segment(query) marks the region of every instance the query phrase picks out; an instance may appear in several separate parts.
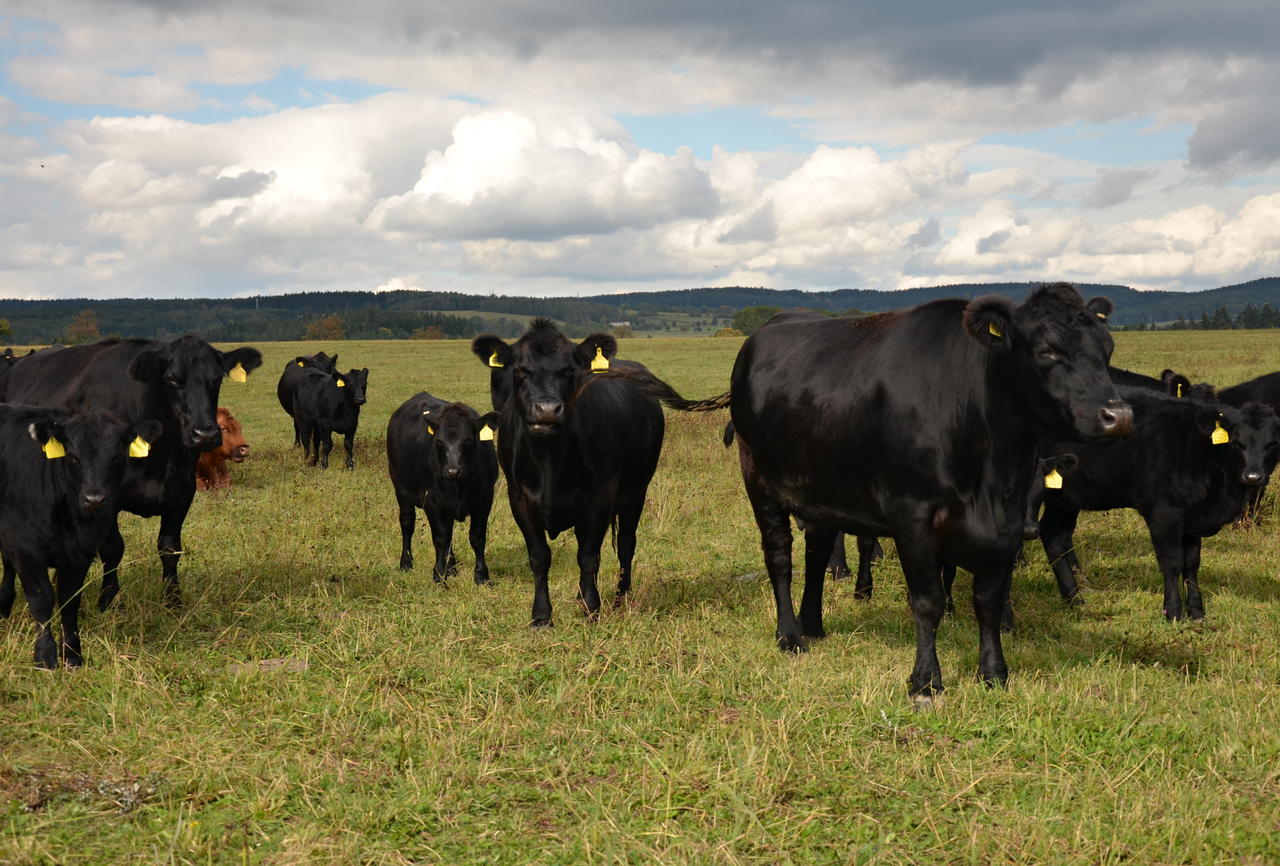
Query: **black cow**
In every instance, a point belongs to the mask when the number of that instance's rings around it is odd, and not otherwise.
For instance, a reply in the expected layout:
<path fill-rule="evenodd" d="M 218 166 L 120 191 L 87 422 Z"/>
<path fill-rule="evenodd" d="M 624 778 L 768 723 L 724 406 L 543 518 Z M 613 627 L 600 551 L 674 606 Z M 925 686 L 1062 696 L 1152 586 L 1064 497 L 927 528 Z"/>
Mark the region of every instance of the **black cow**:
<path fill-rule="evenodd" d="M 1075 455 L 1078 465 L 1060 490 L 1046 490 L 1044 514 L 1040 522 L 1042 541 L 1064 599 L 1073 599 L 1079 592 L 1076 576 L 1079 566 L 1072 539 L 1079 511 L 1134 507 L 1147 524 L 1164 582 L 1164 616 L 1173 621 L 1184 616 L 1179 578 L 1186 587 L 1185 613 L 1195 620 L 1203 619 L 1204 609 L 1198 581 L 1201 541 L 1240 516 L 1248 492 L 1260 485 L 1280 454 L 1280 421 L 1268 405 L 1247 402 L 1242 409 L 1163 396 L 1144 389 L 1121 389 L 1121 396 L 1132 405 L 1135 417 L 1133 433 L 1123 441 L 1050 445 L 1050 453 Z"/>
<path fill-rule="evenodd" d="M 387 431 L 388 468 L 398 504 L 402 539 L 401 570 L 413 568 L 412 540 L 418 507 L 426 513 L 436 554 L 433 576 L 437 582 L 456 572 L 456 561 L 452 549 L 454 523 L 470 519 L 469 541 L 476 557 L 474 579 L 477 584 L 488 582 L 489 574 L 485 558 L 487 528 L 499 466 L 493 442 L 499 416 L 495 411 L 481 416 L 467 404 L 445 402 L 423 391 L 403 403 L 390 418 Z"/>
<path fill-rule="evenodd" d="M 511 395 L 503 399 L 495 389 L 491 396 L 501 408 L 498 442 L 499 460 L 507 480 L 510 506 L 525 540 L 535 585 L 531 625 L 538 627 L 553 623 L 548 583 L 551 554 L 547 538 L 573 528 L 578 542 L 579 600 L 591 617 L 601 605 L 597 585 L 600 551 L 606 533 L 614 523 L 619 570 L 618 598 L 629 591 L 637 528 L 664 437 L 664 416 L 648 385 L 628 379 L 626 371 L 595 375 L 591 364 L 601 367 L 616 354 L 616 340 L 608 334 L 593 334 L 575 346 L 549 320 L 537 319 L 520 339 L 509 345 L 494 335 L 481 335 L 472 342 L 473 352 L 484 362 L 510 368 Z"/>
<path fill-rule="evenodd" d="M 313 467 L 318 462 L 325 469 L 333 446 L 332 433 L 343 434 L 346 453 L 346 468 L 354 469 L 354 441 L 359 421 L 360 408 L 366 401 L 368 368 L 350 370 L 343 374 L 337 372 L 327 373 L 308 368 L 301 371 L 304 377 L 296 392 L 295 403 L 295 425 L 304 447 L 304 457 Z"/>
<path fill-rule="evenodd" d="M 298 388 L 305 379 L 304 370 L 314 369 L 324 373 L 335 373 L 338 355 L 329 356 L 322 351 L 312 355 L 300 355 L 286 363 L 277 386 L 277 397 L 283 409 L 294 421 L 295 438 L 294 446 L 302 445 L 301 432 L 296 418 L 294 408 Z"/>
<path fill-rule="evenodd" d="M 780 313 L 743 343 L 731 376 L 730 405 L 745 485 L 758 524 L 777 609 L 776 641 L 783 650 L 803 650 L 804 635 L 821 637 L 823 579 L 836 531 L 895 537 L 916 623 L 917 653 L 909 690 L 923 701 L 943 687 L 934 638 L 945 604 L 939 569 L 945 561 L 975 573 L 974 603 L 980 626 L 980 676 L 989 683 L 1003 683 L 1008 677 L 1000 641 L 1000 621 L 1023 528 L 1023 515 L 1039 439 L 1124 435 L 1132 423 L 1131 409 L 1119 399 L 1105 371 L 1114 343 L 1095 313 L 1111 311 L 1110 301 L 1096 297 L 1086 306 L 1072 285 L 1054 284 L 1037 288 L 1021 306 L 999 296 L 931 302 L 912 309 L 853 319 L 798 313 Z M 806 533 L 805 586 L 798 622 L 791 599 L 791 515 L 799 520 Z"/>
<path fill-rule="evenodd" d="M 1221 390 L 1217 395 L 1220 402 L 1239 408 L 1249 402 L 1259 402 L 1270 406 L 1280 417 L 1280 372 L 1273 372 Z M 1244 517 L 1249 521 L 1260 521 L 1261 501 L 1267 486 L 1267 479 L 1262 484 L 1250 491 Z M 1275 466 L 1271 465 L 1267 467 L 1268 477 Z"/>
<path fill-rule="evenodd" d="M 62 655 L 69 666 L 83 664 L 78 626 L 80 596 L 86 571 L 108 534 L 114 531 L 119 490 L 131 457 L 143 455 L 162 432 L 160 422 L 146 421 L 129 424 L 102 413 L 82 413 L 10 403 L 0 405 L 0 532 L 0 549 L 3 553 L 4 574 L 0 582 L 0 615 L 9 616 L 15 596 L 14 573 L 20 577 L 28 605 L 37 625 L 34 656 L 37 666 L 56 669 L 60 652 L 51 632 L 55 600 L 62 620 Z M 56 569 L 56 583 L 50 583 L 48 569 Z"/>
<path fill-rule="evenodd" d="M 1192 384 L 1188 378 L 1169 369 L 1164 369 L 1158 378 L 1109 365 L 1108 372 L 1111 379 L 1117 386 L 1140 387 L 1177 397 L 1205 400 L 1215 400 L 1214 386 L 1204 383 Z M 1042 478 L 1055 469 L 1064 470 L 1064 462 L 1055 458 L 1041 459 L 1038 471 L 1033 475 L 1025 510 L 1023 540 L 1029 541 L 1039 538 L 1039 514 L 1043 504 L 1045 487 Z M 873 588 L 872 565 L 884 556 L 878 539 L 860 538 L 858 542 L 857 575 L 854 594 L 858 599 L 870 599 Z M 843 579 L 849 572 L 844 546 L 844 533 L 838 533 L 828 569 L 835 579 Z M 955 612 L 950 590 L 955 576 L 955 566 L 948 565 L 943 567 L 943 580 L 947 593 L 947 612 Z M 1012 629 L 1014 619 L 1011 605 L 1005 611 L 1003 620 L 1005 632 Z M 1069 600 L 1079 604 L 1083 599 L 1077 596 Z"/>
<path fill-rule="evenodd" d="M 148 457 L 129 461 L 117 500 L 118 508 L 145 517 L 160 516 L 158 546 L 165 583 L 164 597 L 169 604 L 179 604 L 178 567 L 182 549 L 181 530 L 195 493 L 195 466 L 199 453 L 219 446 L 221 437 L 215 414 L 223 376 L 241 381 L 262 363 L 260 351 L 246 346 L 222 353 L 198 337 L 188 335 L 170 342 L 143 340 L 113 340 L 40 352 L 20 360 L 10 370 L 6 399 L 38 405 L 107 410 L 129 423 L 153 418 L 164 426 Z M 119 591 L 117 569 L 124 552 L 123 537 L 113 528 L 99 550 L 103 565 L 103 583 L 99 598 L 99 609 L 106 609 Z"/>

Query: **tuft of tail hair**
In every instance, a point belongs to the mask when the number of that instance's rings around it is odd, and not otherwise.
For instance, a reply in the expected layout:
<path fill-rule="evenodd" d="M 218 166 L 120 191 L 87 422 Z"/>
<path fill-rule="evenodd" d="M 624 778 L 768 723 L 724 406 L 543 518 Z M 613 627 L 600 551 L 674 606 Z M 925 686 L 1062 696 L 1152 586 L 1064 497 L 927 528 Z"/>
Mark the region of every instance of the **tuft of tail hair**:
<path fill-rule="evenodd" d="M 688 412 L 704 412 L 728 408 L 731 392 L 727 391 L 714 397 L 698 400 L 691 400 L 684 398 L 667 383 L 647 371 L 643 372 L 635 370 L 610 370 L 601 374 L 599 378 L 624 378 L 643 388 L 652 396 L 671 409 Z"/>

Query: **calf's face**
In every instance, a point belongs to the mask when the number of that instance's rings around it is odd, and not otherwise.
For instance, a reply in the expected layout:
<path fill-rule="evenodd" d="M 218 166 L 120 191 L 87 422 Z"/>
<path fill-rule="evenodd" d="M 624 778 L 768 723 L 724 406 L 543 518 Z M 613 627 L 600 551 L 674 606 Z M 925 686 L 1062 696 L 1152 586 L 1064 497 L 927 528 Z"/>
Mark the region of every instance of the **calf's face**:
<path fill-rule="evenodd" d="M 1263 403 L 1249 402 L 1239 409 L 1223 406 L 1203 406 L 1197 414 L 1197 425 L 1201 433 L 1225 453 L 1233 456 L 1233 466 L 1238 469 L 1240 482 L 1247 486 L 1258 486 L 1265 482 L 1280 458 L 1280 423 L 1271 407 Z"/>
<path fill-rule="evenodd" d="M 1086 305 L 1071 285 L 1054 284 L 1036 289 L 1024 304 L 1015 307 L 1008 300 L 991 295 L 972 301 L 965 310 L 965 326 L 973 337 L 989 347 L 1014 404 L 1049 437 L 1080 440 L 1128 434 L 1132 427 L 1132 409 L 1119 396 L 1107 370 L 1114 344 L 1103 322 L 1113 307 L 1105 298 L 1094 298 Z"/>
<path fill-rule="evenodd" d="M 441 477 L 446 480 L 457 481 L 465 479 L 474 465 L 478 448 L 486 447 L 480 438 L 482 428 L 496 429 L 498 415 L 492 412 L 481 416 L 465 404 L 453 403 L 423 417 L 427 425 Z"/>
<path fill-rule="evenodd" d="M 248 455 L 251 447 L 245 438 L 240 423 L 225 407 L 218 407 L 217 414 L 217 421 L 220 429 L 222 440 L 219 451 L 226 458 L 238 463 L 243 461 Z"/>
<path fill-rule="evenodd" d="M 63 421 L 37 421 L 29 425 L 28 434 L 42 448 L 44 459 L 56 461 L 58 470 L 62 473 L 71 500 L 82 512 L 89 513 L 112 508 L 128 459 L 138 459 L 161 434 L 162 426 L 159 422 L 150 420 L 127 424 L 115 418 L 96 413 L 76 414 Z"/>
<path fill-rule="evenodd" d="M 367 396 L 366 392 L 368 376 L 368 367 L 358 370 L 353 368 L 346 373 L 335 375 L 335 384 L 342 388 L 346 398 L 355 406 L 361 406 L 366 402 Z"/>

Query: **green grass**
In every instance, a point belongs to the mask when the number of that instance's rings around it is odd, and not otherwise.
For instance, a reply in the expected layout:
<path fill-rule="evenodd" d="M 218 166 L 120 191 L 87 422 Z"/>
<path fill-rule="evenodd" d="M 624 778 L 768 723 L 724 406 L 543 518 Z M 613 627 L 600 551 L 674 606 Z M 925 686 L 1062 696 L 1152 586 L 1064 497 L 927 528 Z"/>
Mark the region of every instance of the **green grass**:
<path fill-rule="evenodd" d="M 531 584 L 522 545 L 500 488 L 489 535 L 491 586 L 474 587 L 464 531 L 455 537 L 463 572 L 445 588 L 430 581 L 430 545 L 420 524 L 417 572 L 399 573 L 396 510 L 385 468 L 384 423 L 398 404 L 420 389 L 487 407 L 487 372 L 461 341 L 410 341 L 336 344 L 344 363 L 372 369 L 354 472 L 305 468 L 273 391 L 284 362 L 316 345 L 263 344 L 267 364 L 244 385 L 224 383 L 222 403 L 236 412 L 254 449 L 227 492 L 200 493 L 184 531 L 183 610 L 162 607 L 154 521 L 124 517 L 127 550 L 118 609 L 84 617 L 86 669 L 48 674 L 31 667 L 32 626 L 23 602 L 0 628 L 0 863 L 518 863 L 522 862 L 747 863 L 1270 863 L 1280 857 L 1280 519 L 1206 540 L 1202 572 L 1209 617 L 1201 626 L 1165 624 L 1158 573 L 1141 521 L 1129 512 L 1086 515 L 1077 536 L 1089 577 L 1085 607 L 1065 609 L 1038 546 L 1014 578 L 1020 630 L 1006 641 L 1010 688 L 993 692 L 975 683 L 977 639 L 963 574 L 956 587 L 961 614 L 944 622 L 938 648 L 949 690 L 943 708 L 913 714 L 905 691 L 915 643 L 900 570 L 891 548 L 870 603 L 854 602 L 850 583 L 829 587 L 826 638 L 797 658 L 773 650 L 773 607 L 734 454 L 719 443 L 725 416 L 668 416 L 668 437 L 641 528 L 633 598 L 592 625 L 575 608 L 572 535 L 553 541 L 555 629 L 528 629 Z M 1166 366 L 1224 385 L 1280 367 L 1277 333 L 1117 334 L 1116 363 L 1153 374 Z M 622 355 L 643 361 L 689 397 L 723 391 L 738 339 L 623 340 Z"/>

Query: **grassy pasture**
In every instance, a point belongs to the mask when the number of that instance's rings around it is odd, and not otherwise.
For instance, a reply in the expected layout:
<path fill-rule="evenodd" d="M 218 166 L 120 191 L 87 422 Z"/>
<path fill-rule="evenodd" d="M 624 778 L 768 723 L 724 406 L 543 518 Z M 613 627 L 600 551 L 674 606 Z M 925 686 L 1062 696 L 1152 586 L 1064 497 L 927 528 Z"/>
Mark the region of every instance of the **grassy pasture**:
<path fill-rule="evenodd" d="M 1202 576 L 1209 618 L 1200 626 L 1165 624 L 1157 569 L 1141 521 L 1130 513 L 1085 514 L 1077 538 L 1090 579 L 1083 609 L 1064 608 L 1038 546 L 1014 578 L 1020 631 L 1005 641 L 1012 677 L 1007 692 L 976 684 L 977 642 L 964 575 L 956 585 L 961 614 L 944 622 L 939 641 L 948 702 L 934 713 L 913 714 L 905 693 L 914 645 L 901 574 L 891 549 L 869 604 L 853 601 L 851 582 L 828 588 L 827 638 L 797 658 L 772 649 L 773 607 L 734 455 L 719 444 L 725 416 L 668 416 L 667 441 L 640 530 L 633 598 L 591 625 L 576 611 L 573 538 L 553 541 L 555 629 L 528 630 L 531 585 L 522 544 L 500 488 L 489 535 L 490 586 L 474 587 L 464 531 L 455 535 L 462 573 L 446 587 L 431 583 L 428 535 L 420 519 L 417 572 L 400 574 L 395 504 L 385 472 L 384 426 L 395 406 L 420 389 L 487 407 L 487 372 L 460 341 L 335 343 L 343 364 L 371 367 L 355 472 L 305 468 L 273 389 L 286 359 L 321 345 L 261 344 L 267 363 L 244 385 L 224 382 L 222 402 L 240 417 L 254 451 L 227 492 L 199 493 L 184 535 L 182 611 L 162 607 L 154 522 L 124 516 L 127 549 L 117 609 L 84 616 L 85 669 L 48 674 L 31 667 L 32 626 L 22 600 L 0 631 L 0 863 L 499 863 L 542 862 L 911 863 L 1269 863 L 1280 857 L 1280 519 L 1206 540 Z M 1224 385 L 1280 367 L 1277 332 L 1118 334 L 1115 363 L 1152 374 L 1167 366 Z M 724 390 L 737 339 L 630 339 L 621 347 L 691 397 Z"/>

